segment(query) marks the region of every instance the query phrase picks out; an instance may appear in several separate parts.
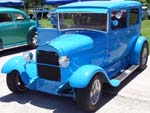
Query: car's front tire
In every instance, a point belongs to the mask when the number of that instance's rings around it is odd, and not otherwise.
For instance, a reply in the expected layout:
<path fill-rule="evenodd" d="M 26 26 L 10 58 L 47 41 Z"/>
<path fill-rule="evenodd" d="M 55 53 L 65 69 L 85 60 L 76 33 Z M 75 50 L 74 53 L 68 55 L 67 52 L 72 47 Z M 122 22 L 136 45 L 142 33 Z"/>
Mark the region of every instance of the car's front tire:
<path fill-rule="evenodd" d="M 23 82 L 20 77 L 20 75 L 18 71 L 12 71 L 11 73 L 7 74 L 7 78 L 6 79 L 7 85 L 11 92 L 12 91 L 14 93 L 20 94 L 18 93 L 26 92 L 28 89 Z"/>
<path fill-rule="evenodd" d="M 86 111 L 91 112 L 93 112 L 97 110 L 98 109 L 99 109 L 102 98 L 102 81 L 99 75 L 95 75 L 91 81 L 90 81 L 89 85 L 85 88 L 77 89 L 77 101 L 78 105 Z"/>
<path fill-rule="evenodd" d="M 148 44 L 149 43 L 145 42 L 142 47 L 141 53 L 140 56 L 140 62 L 139 69 L 140 71 L 146 68 L 148 57 L 149 49 L 148 48 Z"/>

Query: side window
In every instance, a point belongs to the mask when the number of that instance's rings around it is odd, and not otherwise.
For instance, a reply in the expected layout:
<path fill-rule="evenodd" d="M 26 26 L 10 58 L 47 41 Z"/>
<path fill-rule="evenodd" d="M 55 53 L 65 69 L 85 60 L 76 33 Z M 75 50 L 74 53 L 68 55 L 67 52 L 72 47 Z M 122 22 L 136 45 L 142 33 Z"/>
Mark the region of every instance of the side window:
<path fill-rule="evenodd" d="M 0 16 L 0 22 L 8 22 L 12 21 L 12 18 L 10 14 L 5 13 L 1 13 Z"/>
<path fill-rule="evenodd" d="M 117 11 L 112 11 L 111 16 L 111 26 L 112 30 L 124 28 L 127 26 L 127 10 L 121 10 Z"/>
<path fill-rule="evenodd" d="M 23 15 L 19 14 L 14 14 L 15 20 L 18 21 L 24 21 L 25 19 Z"/>
<path fill-rule="evenodd" d="M 139 20 L 138 17 L 139 19 L 139 9 L 137 8 L 132 9 L 130 11 L 130 12 L 129 16 L 130 14 L 129 19 L 129 25 L 133 25 L 138 24 Z"/>

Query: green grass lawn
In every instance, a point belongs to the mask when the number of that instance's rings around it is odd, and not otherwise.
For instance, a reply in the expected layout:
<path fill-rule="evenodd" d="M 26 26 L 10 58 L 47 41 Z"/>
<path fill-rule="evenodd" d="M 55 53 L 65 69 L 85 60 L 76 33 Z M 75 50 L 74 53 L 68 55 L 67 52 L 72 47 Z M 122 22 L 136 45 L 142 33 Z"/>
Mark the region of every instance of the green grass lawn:
<path fill-rule="evenodd" d="M 47 28 L 52 28 L 52 26 L 50 20 L 46 19 L 42 19 L 38 21 L 40 22 L 39 23 L 42 27 Z"/>
<path fill-rule="evenodd" d="M 142 35 L 148 39 L 149 45 L 150 43 L 150 20 L 145 20 L 143 21 L 142 22 Z"/>

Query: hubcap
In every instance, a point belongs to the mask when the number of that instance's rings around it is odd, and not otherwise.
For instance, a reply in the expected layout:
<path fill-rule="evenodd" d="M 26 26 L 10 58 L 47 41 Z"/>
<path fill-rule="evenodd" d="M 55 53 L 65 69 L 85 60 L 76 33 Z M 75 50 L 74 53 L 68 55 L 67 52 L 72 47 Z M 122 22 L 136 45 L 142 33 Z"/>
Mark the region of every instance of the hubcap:
<path fill-rule="evenodd" d="M 20 76 L 19 76 L 17 72 L 16 81 L 16 86 L 18 90 L 23 91 L 27 90 L 27 88 L 21 80 Z"/>
<path fill-rule="evenodd" d="M 101 84 L 99 80 L 97 79 L 93 82 L 90 94 L 90 101 L 92 105 L 96 105 L 99 99 L 101 90 Z"/>
<path fill-rule="evenodd" d="M 37 45 L 37 35 L 35 34 L 32 39 L 32 44 Z"/>
<path fill-rule="evenodd" d="M 147 60 L 147 56 L 148 52 L 147 54 L 147 48 L 144 48 L 143 52 L 142 53 L 142 65 L 145 65 Z"/>

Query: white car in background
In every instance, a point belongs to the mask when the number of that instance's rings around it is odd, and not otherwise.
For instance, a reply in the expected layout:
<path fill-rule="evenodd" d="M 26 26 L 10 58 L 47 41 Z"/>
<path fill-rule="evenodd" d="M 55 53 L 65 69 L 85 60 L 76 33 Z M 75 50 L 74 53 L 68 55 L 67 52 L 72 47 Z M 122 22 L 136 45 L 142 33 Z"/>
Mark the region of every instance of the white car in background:
<path fill-rule="evenodd" d="M 142 20 L 144 20 L 148 19 L 150 15 L 149 16 L 148 15 L 148 7 L 146 6 L 142 6 Z M 150 10 L 149 9 L 149 14 L 150 14 Z"/>

